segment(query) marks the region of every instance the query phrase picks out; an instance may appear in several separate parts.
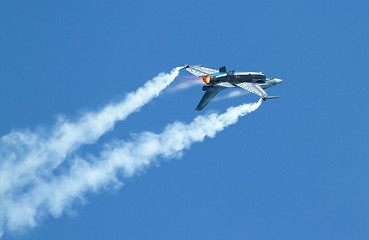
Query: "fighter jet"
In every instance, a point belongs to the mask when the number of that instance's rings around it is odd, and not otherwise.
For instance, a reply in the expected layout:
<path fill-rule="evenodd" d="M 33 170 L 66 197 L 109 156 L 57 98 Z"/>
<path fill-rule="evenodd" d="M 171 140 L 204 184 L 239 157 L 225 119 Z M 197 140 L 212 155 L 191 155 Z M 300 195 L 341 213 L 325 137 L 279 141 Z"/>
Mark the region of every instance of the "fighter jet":
<path fill-rule="evenodd" d="M 185 65 L 184 67 L 187 71 L 196 76 L 202 77 L 203 83 L 208 84 L 201 89 L 206 92 L 205 93 L 195 110 L 201 111 L 216 95 L 220 91 L 224 89 L 234 87 L 238 87 L 257 95 L 261 97 L 265 101 L 266 99 L 279 98 L 278 96 L 270 96 L 263 90 L 278 84 L 282 82 L 282 79 L 272 78 L 266 78 L 262 72 L 243 72 L 227 71 L 225 65 L 218 70 L 202 67 L 202 65 Z"/>

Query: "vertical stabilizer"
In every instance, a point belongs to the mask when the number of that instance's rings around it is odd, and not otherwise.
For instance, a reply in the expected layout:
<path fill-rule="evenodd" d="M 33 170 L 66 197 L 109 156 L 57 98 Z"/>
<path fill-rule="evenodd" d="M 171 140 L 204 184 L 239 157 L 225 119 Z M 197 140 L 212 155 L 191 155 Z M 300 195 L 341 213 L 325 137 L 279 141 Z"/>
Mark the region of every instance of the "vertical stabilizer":
<path fill-rule="evenodd" d="M 226 73 L 227 71 L 225 66 L 224 66 L 220 68 L 219 67 L 219 72 L 222 73 Z"/>

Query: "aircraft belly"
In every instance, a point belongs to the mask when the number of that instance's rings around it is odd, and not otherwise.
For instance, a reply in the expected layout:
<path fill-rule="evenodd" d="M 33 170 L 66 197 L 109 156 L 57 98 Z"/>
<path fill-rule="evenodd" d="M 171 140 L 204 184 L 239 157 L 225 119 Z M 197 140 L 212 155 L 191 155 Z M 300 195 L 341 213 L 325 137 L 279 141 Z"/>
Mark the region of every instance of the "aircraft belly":
<path fill-rule="evenodd" d="M 240 83 L 240 78 L 239 80 L 238 76 L 223 76 L 216 79 L 217 84 L 218 83 L 225 82 L 227 82 L 233 85 Z"/>
<path fill-rule="evenodd" d="M 239 78 L 239 83 L 246 82 L 254 82 L 256 80 L 254 76 L 250 75 L 240 75 Z"/>
<path fill-rule="evenodd" d="M 251 75 L 236 75 L 230 76 L 226 75 L 228 76 L 222 76 L 217 78 L 216 81 L 217 83 L 224 82 L 228 82 L 234 85 L 237 84 L 245 82 L 256 82 L 261 79 L 255 79 L 255 77 Z"/>

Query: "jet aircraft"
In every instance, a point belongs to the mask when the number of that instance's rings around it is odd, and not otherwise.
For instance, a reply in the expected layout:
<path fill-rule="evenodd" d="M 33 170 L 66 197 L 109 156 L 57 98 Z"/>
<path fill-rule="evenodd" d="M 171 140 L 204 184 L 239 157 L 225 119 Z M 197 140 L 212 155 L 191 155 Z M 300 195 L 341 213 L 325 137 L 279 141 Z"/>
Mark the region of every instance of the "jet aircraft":
<path fill-rule="evenodd" d="M 257 95 L 261 97 L 265 101 L 266 99 L 279 98 L 278 96 L 270 96 L 263 90 L 278 84 L 282 82 L 282 79 L 272 78 L 266 78 L 264 74 L 260 72 L 243 72 L 227 71 L 225 65 L 218 70 L 203 67 L 200 65 L 185 65 L 184 67 L 187 71 L 196 76 L 202 77 L 203 82 L 208 86 L 203 86 L 202 90 L 206 92 L 205 93 L 195 110 L 201 111 L 216 95 L 220 91 L 226 88 L 235 87 L 239 87 L 247 91 Z"/>

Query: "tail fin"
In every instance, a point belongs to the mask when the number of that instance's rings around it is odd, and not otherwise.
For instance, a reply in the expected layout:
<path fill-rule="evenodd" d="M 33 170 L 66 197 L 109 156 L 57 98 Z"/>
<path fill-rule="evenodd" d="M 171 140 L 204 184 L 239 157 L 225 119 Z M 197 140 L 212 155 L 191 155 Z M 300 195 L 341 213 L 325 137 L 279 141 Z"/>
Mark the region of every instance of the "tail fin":
<path fill-rule="evenodd" d="M 224 66 L 220 68 L 219 67 L 219 72 L 222 73 L 226 73 L 227 71 L 225 66 Z"/>

